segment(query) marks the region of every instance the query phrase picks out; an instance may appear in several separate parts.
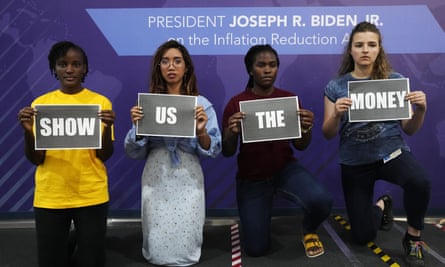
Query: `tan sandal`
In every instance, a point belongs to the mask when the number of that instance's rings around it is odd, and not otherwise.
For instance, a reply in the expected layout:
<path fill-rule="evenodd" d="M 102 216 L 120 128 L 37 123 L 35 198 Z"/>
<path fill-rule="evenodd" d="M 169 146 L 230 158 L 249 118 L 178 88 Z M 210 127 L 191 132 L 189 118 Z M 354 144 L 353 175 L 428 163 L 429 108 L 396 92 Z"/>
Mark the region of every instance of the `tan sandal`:
<path fill-rule="evenodd" d="M 320 240 L 318 235 L 314 233 L 310 233 L 305 235 L 304 234 L 303 243 L 304 247 L 306 256 L 310 258 L 314 258 L 323 255 L 325 251 L 322 243 Z"/>

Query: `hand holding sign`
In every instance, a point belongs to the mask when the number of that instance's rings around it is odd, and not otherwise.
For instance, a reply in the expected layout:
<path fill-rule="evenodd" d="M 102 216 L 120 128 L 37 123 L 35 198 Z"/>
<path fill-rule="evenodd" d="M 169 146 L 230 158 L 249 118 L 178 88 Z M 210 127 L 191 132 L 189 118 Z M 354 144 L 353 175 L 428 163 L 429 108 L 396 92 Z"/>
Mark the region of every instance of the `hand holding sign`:
<path fill-rule="evenodd" d="M 20 122 L 22 126 L 25 131 L 32 131 L 34 119 L 35 113 L 36 115 L 36 110 L 31 107 L 25 107 L 19 111 L 18 115 L 18 119 Z"/>
<path fill-rule="evenodd" d="M 408 135 L 411 135 L 418 131 L 422 126 L 424 121 L 425 116 L 427 107 L 425 93 L 421 91 L 413 91 L 415 92 L 408 93 L 406 97 L 407 101 L 410 101 L 415 107 L 414 115 L 408 120 L 402 120 L 401 122 L 403 131 Z"/>
<path fill-rule="evenodd" d="M 237 135 L 238 134 L 241 132 L 241 123 L 242 121 L 245 117 L 245 113 L 243 112 L 238 112 L 229 117 L 228 123 L 228 127 L 232 133 Z"/>
<path fill-rule="evenodd" d="M 195 108 L 196 128 L 196 134 L 199 136 L 206 133 L 206 126 L 208 119 L 207 115 L 204 110 L 203 106 L 200 105 Z"/>
<path fill-rule="evenodd" d="M 245 143 L 263 141 L 268 141 L 300 138 L 301 136 L 300 120 L 298 102 L 298 98 L 296 97 L 286 97 L 263 99 L 259 100 L 239 101 L 240 109 L 245 114 L 245 118 L 241 122 L 243 142 Z M 312 123 L 313 117 L 310 112 L 304 111 L 303 112 L 305 119 L 304 124 L 309 127 Z"/>
<path fill-rule="evenodd" d="M 407 78 L 400 78 L 398 79 L 382 79 L 378 80 L 350 81 L 348 83 L 348 97 L 352 100 L 352 104 L 349 110 L 349 118 L 350 122 L 369 121 L 375 121 L 396 120 L 409 119 L 411 116 L 411 107 L 408 102 L 409 86 L 409 82 Z M 414 98 L 419 103 L 423 100 L 412 95 L 409 98 Z M 419 94 L 413 94 L 416 96 Z"/>
<path fill-rule="evenodd" d="M 412 92 L 407 94 L 406 96 L 406 100 L 410 101 L 410 103 L 416 106 L 416 110 L 419 110 L 426 111 L 427 108 L 426 97 L 425 93 L 422 91 L 414 91 Z"/>
<path fill-rule="evenodd" d="M 99 117 L 102 122 L 108 127 L 112 126 L 114 124 L 115 116 L 115 112 L 112 110 L 100 110 L 98 114 Z"/>
<path fill-rule="evenodd" d="M 37 111 L 35 117 L 36 124 L 35 127 L 35 150 L 60 149 L 98 149 L 102 147 L 101 138 L 102 132 L 98 118 L 98 114 L 107 117 L 107 121 L 110 121 L 111 112 L 100 113 L 100 105 L 36 105 L 35 108 Z"/>
<path fill-rule="evenodd" d="M 143 108 L 141 106 L 133 106 L 130 111 L 131 119 L 132 123 L 135 125 L 138 123 L 136 122 L 140 120 L 144 117 Z"/>
<path fill-rule="evenodd" d="M 348 111 L 352 104 L 352 100 L 349 98 L 340 98 L 335 102 L 334 111 L 335 117 L 340 118 L 344 113 Z"/>
<path fill-rule="evenodd" d="M 202 148 L 206 149 L 206 150 L 210 148 L 211 140 L 211 139 L 207 132 L 206 126 L 208 121 L 208 117 L 202 105 L 200 105 L 195 108 L 196 120 L 196 136 L 198 137 L 198 141 Z"/>
<path fill-rule="evenodd" d="M 298 112 L 300 119 L 302 131 L 309 131 L 313 126 L 314 114 L 312 111 L 304 109 L 300 109 Z"/>
<path fill-rule="evenodd" d="M 197 115 L 195 109 L 197 101 L 197 96 L 160 94 L 144 93 L 138 93 L 138 106 L 132 107 L 131 112 L 132 121 L 136 124 L 136 135 L 159 136 L 182 137 L 195 137 L 197 128 L 196 123 Z M 201 121 L 200 132 L 208 120 L 200 113 L 198 116 Z"/>

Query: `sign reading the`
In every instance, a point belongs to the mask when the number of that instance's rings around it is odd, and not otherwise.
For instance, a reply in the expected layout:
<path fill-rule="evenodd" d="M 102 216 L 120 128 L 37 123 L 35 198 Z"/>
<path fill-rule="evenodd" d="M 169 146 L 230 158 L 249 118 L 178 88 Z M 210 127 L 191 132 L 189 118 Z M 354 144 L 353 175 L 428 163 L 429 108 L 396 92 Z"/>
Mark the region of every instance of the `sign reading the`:
<path fill-rule="evenodd" d="M 411 105 L 405 98 L 409 91 L 409 80 L 406 78 L 402 78 L 398 79 L 385 79 L 377 80 L 355 81 L 348 81 L 348 95 L 352 101 L 352 105 L 349 110 L 349 122 L 370 121 L 377 121 L 394 120 L 409 119 L 411 116 Z"/>
<path fill-rule="evenodd" d="M 36 105 L 35 108 L 37 111 L 35 118 L 35 146 L 36 150 L 67 149 L 96 149 L 101 148 L 101 123 L 98 114 L 101 105 Z"/>
<path fill-rule="evenodd" d="M 138 93 L 138 105 L 143 108 L 144 116 L 142 119 L 137 122 L 136 129 L 137 135 L 158 136 L 183 137 L 195 137 L 196 132 L 195 107 L 197 104 L 197 97 L 193 96 L 159 94 L 143 93 Z"/>
<path fill-rule="evenodd" d="M 243 143 L 254 142 L 301 138 L 300 119 L 298 115 L 298 98 L 296 97 L 291 97 L 273 98 L 261 100 L 241 101 L 239 102 L 240 110 L 246 114 L 245 119 L 241 122 Z"/>

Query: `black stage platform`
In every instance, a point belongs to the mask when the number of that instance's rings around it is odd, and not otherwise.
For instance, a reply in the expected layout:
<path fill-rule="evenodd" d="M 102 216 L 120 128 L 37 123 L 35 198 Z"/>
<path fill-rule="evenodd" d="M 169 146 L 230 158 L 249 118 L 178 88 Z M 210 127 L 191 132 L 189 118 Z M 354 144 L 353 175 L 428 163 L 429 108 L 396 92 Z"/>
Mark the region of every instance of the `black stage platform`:
<path fill-rule="evenodd" d="M 362 247 L 356 245 L 351 242 L 347 219 L 344 215 L 332 215 L 323 224 L 319 230 L 320 237 L 324 244 L 326 252 L 323 256 L 311 260 L 305 256 L 301 240 L 300 227 L 301 215 L 295 216 L 283 216 L 274 218 L 272 224 L 272 247 L 270 252 L 266 257 L 252 258 L 242 255 L 240 266 L 249 267 L 257 267 L 318 266 L 322 267 L 329 266 L 337 267 L 342 266 L 389 266 L 393 267 L 406 266 L 403 260 L 401 240 L 406 228 L 406 223 L 403 218 L 397 218 L 395 225 L 389 232 L 380 232 L 374 243 Z M 136 219 L 111 219 L 109 223 L 107 238 L 107 267 L 141 267 L 153 266 L 145 261 L 141 254 L 141 234 L 140 221 Z M 32 220 L 0 220 L 0 267 L 37 267 L 36 261 L 35 234 Z M 231 226 L 238 224 L 236 218 L 209 218 L 205 226 L 204 239 L 201 262 L 194 266 L 207 267 L 227 267 L 232 266 Z M 439 219 L 429 218 L 423 236 L 429 247 L 426 262 L 428 266 L 445 266 L 445 231 L 437 226 Z"/>

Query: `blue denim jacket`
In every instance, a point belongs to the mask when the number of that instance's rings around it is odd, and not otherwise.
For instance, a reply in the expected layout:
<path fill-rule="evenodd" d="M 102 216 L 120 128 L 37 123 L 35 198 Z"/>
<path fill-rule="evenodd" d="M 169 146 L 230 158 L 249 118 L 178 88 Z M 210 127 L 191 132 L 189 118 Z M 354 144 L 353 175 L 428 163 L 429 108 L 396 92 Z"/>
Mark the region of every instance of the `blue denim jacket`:
<path fill-rule="evenodd" d="M 348 113 L 345 113 L 341 119 L 339 132 L 340 138 L 339 160 L 341 164 L 352 165 L 358 165 L 372 163 L 381 160 L 399 148 L 409 151 L 410 149 L 403 139 L 399 120 L 389 121 L 363 122 L 348 122 Z M 334 103 L 340 98 L 347 97 L 348 93 L 348 81 L 358 80 L 348 73 L 330 81 L 326 87 L 324 93 L 327 98 Z M 394 72 L 388 77 L 391 79 L 404 77 L 401 74 Z"/>

